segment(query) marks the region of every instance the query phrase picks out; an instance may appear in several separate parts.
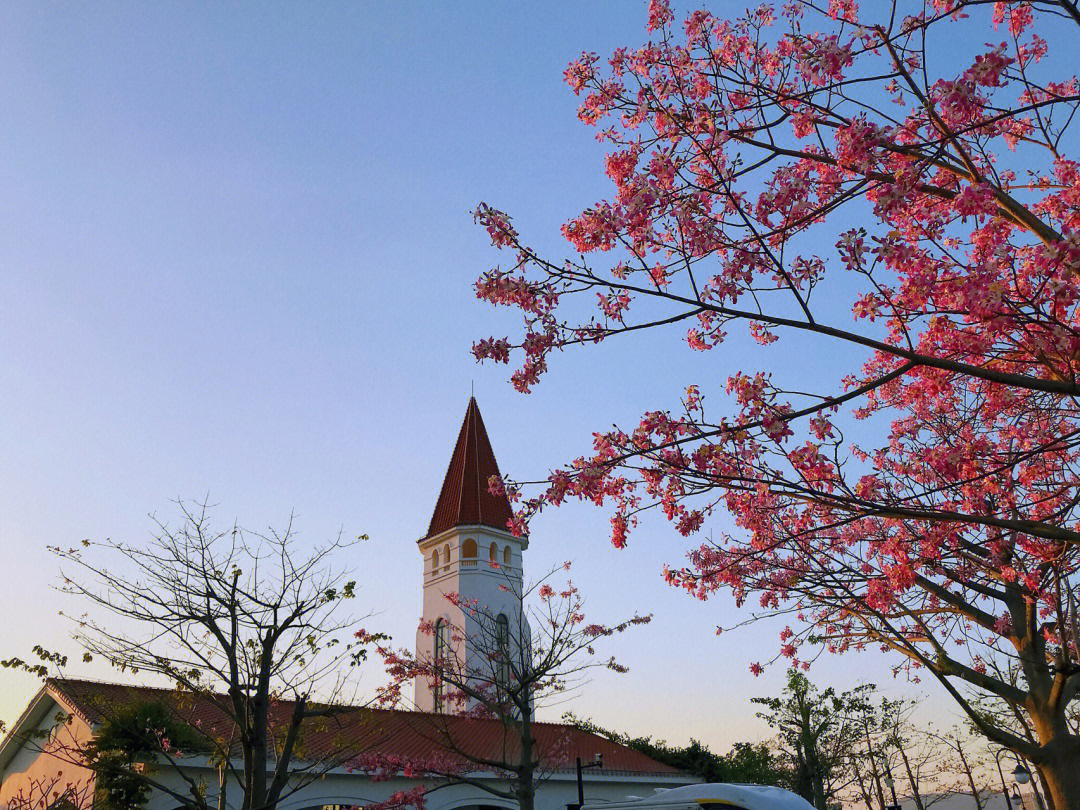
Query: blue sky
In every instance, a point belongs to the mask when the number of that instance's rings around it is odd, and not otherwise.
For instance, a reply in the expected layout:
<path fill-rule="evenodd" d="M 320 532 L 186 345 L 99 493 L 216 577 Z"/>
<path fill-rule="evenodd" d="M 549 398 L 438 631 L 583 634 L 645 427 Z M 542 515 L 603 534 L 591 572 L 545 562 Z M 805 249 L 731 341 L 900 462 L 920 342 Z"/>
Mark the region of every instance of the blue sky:
<path fill-rule="evenodd" d="M 425 530 L 472 384 L 501 466 L 513 477 L 534 478 L 587 448 L 591 432 L 673 404 L 688 382 L 714 384 L 762 353 L 739 335 L 710 356 L 660 353 L 638 337 L 556 358 L 550 376 L 527 398 L 512 391 L 502 369 L 476 366 L 468 352 L 473 339 L 512 331 L 512 321 L 474 300 L 470 284 L 497 258 L 470 214 L 481 199 L 510 212 L 535 245 L 557 252 L 559 224 L 610 191 L 593 132 L 575 120 L 576 100 L 560 79 L 566 63 L 583 49 L 603 52 L 644 38 L 645 3 L 375 4 L 3 4 L 0 8 L 0 466 L 0 655 L 25 654 L 34 643 L 72 651 L 57 611 L 56 566 L 44 546 L 107 537 L 137 541 L 152 529 L 146 513 L 170 514 L 170 499 L 210 496 L 221 522 L 280 526 L 294 509 L 304 538 L 314 541 L 339 531 L 373 538 L 354 555 L 363 605 L 377 614 L 367 624 L 410 642 L 419 608 L 420 558 L 414 542 Z M 607 545 L 607 514 L 574 504 L 536 521 L 526 565 L 535 573 L 569 559 L 597 620 L 650 610 L 657 619 L 615 648 L 632 674 L 596 677 L 569 707 L 608 726 L 682 742 L 693 736 L 718 747 L 764 734 L 747 702 L 782 682 L 780 667 L 755 680 L 746 667 L 776 650 L 773 627 L 716 637 L 714 627 L 737 617 L 727 600 L 701 605 L 662 585 L 661 565 L 680 561 L 684 544 L 659 522 L 647 521 L 624 553 Z M 780 372 L 838 378 L 846 354 L 824 355 L 821 345 L 789 341 L 764 359 Z M 868 678 L 897 693 L 883 660 L 870 654 L 816 665 L 814 677 L 847 686 Z M 0 672 L 0 719 L 12 720 L 34 689 L 32 681 Z"/>

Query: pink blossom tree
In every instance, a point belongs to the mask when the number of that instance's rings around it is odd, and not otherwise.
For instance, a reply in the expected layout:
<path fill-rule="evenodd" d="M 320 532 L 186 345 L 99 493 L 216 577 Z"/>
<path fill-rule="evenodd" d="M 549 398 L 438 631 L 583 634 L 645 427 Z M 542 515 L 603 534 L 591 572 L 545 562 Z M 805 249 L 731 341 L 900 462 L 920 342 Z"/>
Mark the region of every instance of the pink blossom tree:
<path fill-rule="evenodd" d="M 650 2 L 646 45 L 616 50 L 606 61 L 587 53 L 568 67 L 564 78 L 582 100 L 579 116 L 610 147 L 605 166 L 615 192 L 563 225 L 574 256 L 548 259 L 529 247 L 506 214 L 482 203 L 476 217 L 509 261 L 478 279 L 478 297 L 524 314 L 522 335 L 480 340 L 473 349 L 480 360 L 520 361 L 511 381 L 522 392 L 537 384 L 554 352 L 647 330 L 657 350 L 714 352 L 740 324 L 762 345 L 787 338 L 788 351 L 855 349 L 865 354 L 834 383 L 819 378 L 786 387 L 764 368 L 703 368 L 676 407 L 648 411 L 636 426 L 596 433 L 593 450 L 554 472 L 522 505 L 518 527 L 538 510 L 576 498 L 612 508 L 612 542 L 621 548 L 644 510 L 658 509 L 689 539 L 720 509 L 734 517 L 738 533 L 691 547 L 688 563 L 665 571 L 670 582 L 703 599 L 720 589 L 757 602 L 761 612 L 793 614 L 778 652 L 802 667 L 822 648 L 838 652 L 877 646 L 897 656 L 897 671 L 934 676 L 989 740 L 1015 750 L 1040 768 L 1057 808 L 1080 806 L 1080 738 L 1065 720 L 1080 683 L 1076 602 L 1080 339 L 1080 173 L 1073 124 L 1080 101 L 1073 54 L 1080 39 L 1080 10 L 1072 0 L 991 3 L 936 0 L 858 4 L 849 0 L 762 5 L 732 20 L 699 10 L 678 23 L 665 1 Z M 971 694 L 989 694 L 1026 715 L 1035 739 L 1023 738 L 974 710 Z M 1023 676 L 1014 684 L 993 675 L 1014 664 Z"/>
<path fill-rule="evenodd" d="M 425 759 L 415 757 L 406 762 L 366 756 L 354 763 L 372 773 L 402 773 L 431 778 L 443 785 L 468 784 L 496 796 L 516 802 L 522 810 L 533 810 L 536 789 L 553 769 L 564 767 L 573 755 L 565 735 L 540 739 L 534 726 L 536 709 L 549 701 L 563 699 L 579 685 L 590 670 L 602 668 L 621 673 L 627 670 L 613 657 L 602 657 L 597 648 L 605 639 L 650 621 L 650 617 L 637 615 L 613 625 L 586 622 L 584 598 L 569 578 L 560 588 L 551 584 L 556 573 L 570 568 L 569 562 L 529 587 L 509 575 L 500 586 L 517 608 L 508 614 L 450 592 L 445 598 L 466 617 L 462 624 L 449 623 L 446 648 L 434 644 L 432 653 L 393 648 L 374 640 L 391 677 L 380 698 L 390 706 L 408 705 L 406 694 L 415 683 L 440 692 L 442 712 L 415 714 L 418 731 L 435 745 L 436 753 Z M 424 621 L 420 631 L 433 635 L 440 631 L 433 622 Z M 476 728 L 481 724 L 496 728 L 495 734 Z M 370 642 L 362 632 L 359 639 Z"/>

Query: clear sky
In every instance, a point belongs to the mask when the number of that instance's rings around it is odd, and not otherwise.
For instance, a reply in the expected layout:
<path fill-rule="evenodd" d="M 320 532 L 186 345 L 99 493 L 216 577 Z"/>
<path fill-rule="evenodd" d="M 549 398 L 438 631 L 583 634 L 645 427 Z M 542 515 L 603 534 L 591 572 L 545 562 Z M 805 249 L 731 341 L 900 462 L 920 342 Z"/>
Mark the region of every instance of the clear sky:
<path fill-rule="evenodd" d="M 556 358 L 549 377 L 528 397 L 512 392 L 503 369 L 476 366 L 468 352 L 473 339 L 512 331 L 512 324 L 474 299 L 471 282 L 497 258 L 469 213 L 481 199 L 509 211 L 534 244 L 558 251 L 557 225 L 610 191 L 593 133 L 575 119 L 576 100 L 560 79 L 566 63 L 582 50 L 608 51 L 644 39 L 645 2 L 521 3 L 0 4 L 0 657 L 27 653 L 34 643 L 69 650 L 48 545 L 108 537 L 137 541 L 152 529 L 146 513 L 169 514 L 171 499 L 211 496 L 221 522 L 279 526 L 294 509 L 304 538 L 318 540 L 338 531 L 372 536 L 354 558 L 364 605 L 379 614 L 367 623 L 410 643 L 418 614 L 421 561 L 414 544 L 426 528 L 472 383 L 502 469 L 515 478 L 534 478 L 587 448 L 591 431 L 630 421 L 644 409 L 673 406 L 688 382 L 713 385 L 761 351 L 738 335 L 713 355 L 661 354 L 635 338 Z M 774 627 L 716 636 L 713 628 L 736 617 L 729 602 L 695 603 L 661 583 L 661 565 L 680 561 L 685 544 L 662 522 L 648 521 L 622 553 L 607 544 L 607 513 L 575 504 L 536 520 L 526 564 L 535 573 L 568 559 L 598 621 L 650 610 L 657 619 L 615 648 L 632 674 L 597 677 L 570 707 L 611 727 L 683 741 L 692 736 L 716 746 L 764 735 L 747 699 L 778 687 L 781 667 L 755 680 L 746 667 L 776 650 Z M 786 374 L 838 378 L 845 355 L 789 341 L 766 361 Z M 848 686 L 869 678 L 897 693 L 883 659 L 868 654 L 816 664 L 812 677 Z M 36 684 L 0 671 L 0 719 L 13 720 Z"/>

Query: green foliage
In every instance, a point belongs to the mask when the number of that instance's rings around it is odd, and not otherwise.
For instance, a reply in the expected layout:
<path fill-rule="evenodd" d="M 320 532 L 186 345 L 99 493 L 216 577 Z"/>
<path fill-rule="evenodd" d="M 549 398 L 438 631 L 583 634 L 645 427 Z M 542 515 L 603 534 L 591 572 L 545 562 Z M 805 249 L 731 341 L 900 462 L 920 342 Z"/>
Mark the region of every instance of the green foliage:
<path fill-rule="evenodd" d="M 150 787 L 139 772 L 141 766 L 162 759 L 207 752 L 208 746 L 190 726 L 180 721 L 162 703 L 142 703 L 118 708 L 101 726 L 86 750 L 87 761 L 96 778 L 95 810 L 136 810 L 144 805 L 150 793 Z"/>
<path fill-rule="evenodd" d="M 736 742 L 728 753 L 721 758 L 726 768 L 727 778 L 722 781 L 786 787 L 790 787 L 792 775 L 789 769 L 783 764 L 781 756 L 766 743 Z"/>
<path fill-rule="evenodd" d="M 650 737 L 632 737 L 628 734 L 607 730 L 586 719 L 580 719 L 568 712 L 563 720 L 585 731 L 596 734 L 643 753 L 657 761 L 666 764 L 711 783 L 725 782 L 754 784 L 789 787 L 792 775 L 783 764 L 779 755 L 764 743 L 737 742 L 726 755 L 716 754 L 700 741 L 691 739 L 688 745 L 682 746 L 671 745 L 664 740 L 654 740 Z"/>
<path fill-rule="evenodd" d="M 877 688 L 870 684 L 839 693 L 831 687 L 819 691 L 799 670 L 791 669 L 788 673 L 788 681 L 781 696 L 752 698 L 752 702 L 766 708 L 756 716 L 766 721 L 777 733 L 780 745 L 792 764 L 792 789 L 821 810 L 826 810 L 836 791 L 835 777 L 850 756 L 862 730 L 858 722 L 873 712 L 869 695 Z"/>
<path fill-rule="evenodd" d="M 42 679 L 49 677 L 50 666 L 61 670 L 66 664 L 68 659 L 65 655 L 47 650 L 40 645 L 35 645 L 32 651 L 41 663 L 36 664 L 17 657 L 0 660 L 0 667 L 30 674 Z"/>

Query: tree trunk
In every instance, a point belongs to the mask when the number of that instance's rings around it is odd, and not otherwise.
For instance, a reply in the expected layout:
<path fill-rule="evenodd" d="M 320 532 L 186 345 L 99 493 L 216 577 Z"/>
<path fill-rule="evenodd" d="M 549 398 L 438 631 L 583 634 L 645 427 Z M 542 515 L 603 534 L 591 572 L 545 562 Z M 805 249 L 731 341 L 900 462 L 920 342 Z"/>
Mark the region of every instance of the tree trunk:
<path fill-rule="evenodd" d="M 800 747 L 795 751 L 795 756 L 793 784 L 795 792 L 810 803 L 814 802 L 812 783 L 810 776 L 805 753 L 800 742 Z"/>
<path fill-rule="evenodd" d="M 1041 788 L 1041 795 L 1037 793 L 1040 798 L 1045 797 L 1042 801 L 1045 810 L 1056 810 L 1049 792 L 1045 776 L 1040 768 L 1034 768 L 1035 777 L 1038 781 Z"/>
<path fill-rule="evenodd" d="M 1080 745 L 1074 744 L 1053 752 L 1047 759 L 1039 764 L 1045 779 L 1045 786 L 1049 800 L 1054 808 L 1080 808 Z"/>
<path fill-rule="evenodd" d="M 268 707 L 265 699 L 260 693 L 251 702 L 251 770 L 252 776 L 250 793 L 247 797 L 247 810 L 273 810 L 266 807 L 269 775 L 268 766 L 269 741 L 268 736 Z"/>
<path fill-rule="evenodd" d="M 899 750 L 905 769 L 912 794 L 917 810 L 926 810 L 919 789 L 917 779 L 910 764 L 909 759 L 901 744 Z"/>
<path fill-rule="evenodd" d="M 219 788 L 217 806 L 217 810 L 227 810 L 227 786 L 228 772 L 226 764 L 223 762 L 218 766 Z"/>
<path fill-rule="evenodd" d="M 828 810 L 823 777 L 820 773 L 816 773 L 814 780 L 814 803 L 817 810 Z"/>
<path fill-rule="evenodd" d="M 869 788 L 866 784 L 862 774 L 861 765 L 858 761 L 853 761 L 851 765 L 856 781 L 858 791 L 864 802 L 867 810 L 874 810 L 872 799 Z"/>
<path fill-rule="evenodd" d="M 818 810 L 827 810 L 823 770 L 815 749 L 813 752 L 807 752 L 807 767 L 812 797 L 811 801 Z"/>
<path fill-rule="evenodd" d="M 520 752 L 519 767 L 517 773 L 517 796 L 520 810 L 534 810 L 535 780 L 533 750 L 535 743 L 531 731 L 531 719 L 529 709 L 521 711 L 520 729 Z"/>
<path fill-rule="evenodd" d="M 961 743 L 958 738 L 956 747 L 959 754 L 963 769 L 968 781 L 973 799 L 977 810 L 983 810 L 983 803 L 978 789 L 975 783 L 973 774 L 970 765 L 964 752 Z"/>
<path fill-rule="evenodd" d="M 518 802 L 520 810 L 534 810 L 534 797 L 532 792 L 529 788 L 527 782 L 523 779 L 519 786 L 518 793 Z M 527 779 L 531 781 L 531 775 Z"/>
<path fill-rule="evenodd" d="M 867 742 L 868 746 L 868 758 L 871 768 L 871 783 L 880 808 L 884 808 L 886 803 L 880 773 L 878 769 L 876 760 L 868 738 Z"/>

